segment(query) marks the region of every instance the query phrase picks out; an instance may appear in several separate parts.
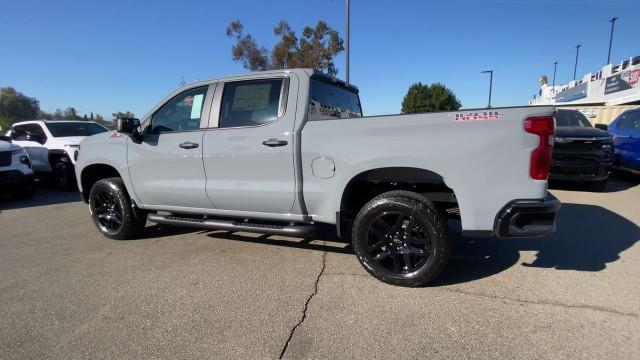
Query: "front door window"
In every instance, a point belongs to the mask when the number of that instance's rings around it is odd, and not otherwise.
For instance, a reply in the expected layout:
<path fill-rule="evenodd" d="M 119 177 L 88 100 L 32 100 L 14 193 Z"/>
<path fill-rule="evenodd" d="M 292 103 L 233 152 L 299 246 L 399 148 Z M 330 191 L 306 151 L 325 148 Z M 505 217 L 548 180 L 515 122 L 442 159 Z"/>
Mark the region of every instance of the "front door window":
<path fill-rule="evenodd" d="M 157 133 L 198 130 L 200 126 L 203 106 L 208 87 L 200 87 L 188 90 L 176 96 L 163 105 L 152 117 L 150 129 L 152 133 Z"/>

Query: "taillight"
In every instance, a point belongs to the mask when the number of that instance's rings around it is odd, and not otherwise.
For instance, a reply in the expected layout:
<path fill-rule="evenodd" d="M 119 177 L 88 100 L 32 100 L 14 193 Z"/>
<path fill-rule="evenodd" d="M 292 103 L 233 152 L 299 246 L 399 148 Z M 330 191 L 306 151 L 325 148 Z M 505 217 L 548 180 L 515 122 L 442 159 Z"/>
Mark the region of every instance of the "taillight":
<path fill-rule="evenodd" d="M 550 116 L 546 117 L 530 117 L 525 120 L 525 131 L 539 136 L 539 145 L 532 151 L 530 165 L 530 177 L 537 180 L 546 180 L 550 171 L 552 151 L 555 123 L 553 117 Z"/>

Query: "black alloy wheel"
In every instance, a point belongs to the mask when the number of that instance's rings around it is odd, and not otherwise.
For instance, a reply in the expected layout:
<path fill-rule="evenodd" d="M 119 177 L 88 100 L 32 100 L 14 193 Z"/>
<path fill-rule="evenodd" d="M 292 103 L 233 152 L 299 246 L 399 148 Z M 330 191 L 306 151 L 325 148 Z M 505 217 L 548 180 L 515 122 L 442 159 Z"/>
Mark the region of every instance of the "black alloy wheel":
<path fill-rule="evenodd" d="M 97 192 L 94 197 L 93 208 L 94 215 L 103 232 L 116 233 L 122 227 L 123 219 L 123 213 L 121 208 L 113 191 L 109 191 L 108 189 L 104 189 Z"/>
<path fill-rule="evenodd" d="M 100 232 L 105 236 L 114 239 L 122 240 L 134 238 L 144 228 L 146 223 L 147 213 L 135 207 L 132 202 L 121 178 L 106 178 L 98 181 L 92 186 L 89 196 L 89 204 L 90 210 L 94 223 Z"/>
<path fill-rule="evenodd" d="M 377 216 L 369 228 L 368 241 L 368 254 L 377 265 L 395 273 L 402 274 L 412 273 L 425 264 L 430 255 L 431 243 L 430 236 L 418 219 L 409 212 L 395 211 L 385 211 Z"/>

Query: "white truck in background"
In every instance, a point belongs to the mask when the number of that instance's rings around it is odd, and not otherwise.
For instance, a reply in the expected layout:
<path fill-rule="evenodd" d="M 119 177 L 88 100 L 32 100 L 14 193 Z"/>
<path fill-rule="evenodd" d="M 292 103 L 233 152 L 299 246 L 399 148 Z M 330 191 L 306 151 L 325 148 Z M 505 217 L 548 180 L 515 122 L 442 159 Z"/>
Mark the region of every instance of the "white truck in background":
<path fill-rule="evenodd" d="M 35 173 L 39 176 L 43 175 L 52 177 L 57 187 L 63 190 L 75 189 L 76 183 L 74 170 L 75 160 L 80 141 L 89 136 L 108 131 L 103 125 L 90 121 L 56 120 L 30 120 L 14 123 L 6 135 L 10 137 L 12 142 L 22 147 L 29 153 Z"/>

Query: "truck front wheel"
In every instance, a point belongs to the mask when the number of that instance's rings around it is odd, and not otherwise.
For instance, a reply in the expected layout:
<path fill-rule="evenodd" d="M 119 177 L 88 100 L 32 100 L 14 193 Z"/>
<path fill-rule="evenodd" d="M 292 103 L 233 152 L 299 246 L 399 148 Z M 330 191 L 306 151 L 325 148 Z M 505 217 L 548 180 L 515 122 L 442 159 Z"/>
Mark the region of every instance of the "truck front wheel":
<path fill-rule="evenodd" d="M 354 250 L 360 262 L 369 273 L 383 282 L 395 285 L 411 287 L 425 285 L 437 277 L 446 265 L 450 250 L 450 241 L 446 227 L 446 222 L 427 198 L 419 194 L 407 191 L 391 191 L 382 194 L 369 201 L 359 212 L 354 222 L 352 236 Z"/>
<path fill-rule="evenodd" d="M 55 162 L 53 166 L 53 175 L 56 186 L 59 190 L 67 191 L 75 189 L 76 185 L 76 182 L 73 164 L 71 162 L 67 156 L 63 156 L 58 158 Z"/>
<path fill-rule="evenodd" d="M 105 236 L 113 239 L 124 240 L 133 238 L 144 228 L 146 221 L 146 215 L 141 211 L 136 212 L 129 197 L 123 182 L 121 178 L 106 178 L 96 182 L 91 189 L 89 196 L 89 205 L 93 221 L 100 232 Z"/>

